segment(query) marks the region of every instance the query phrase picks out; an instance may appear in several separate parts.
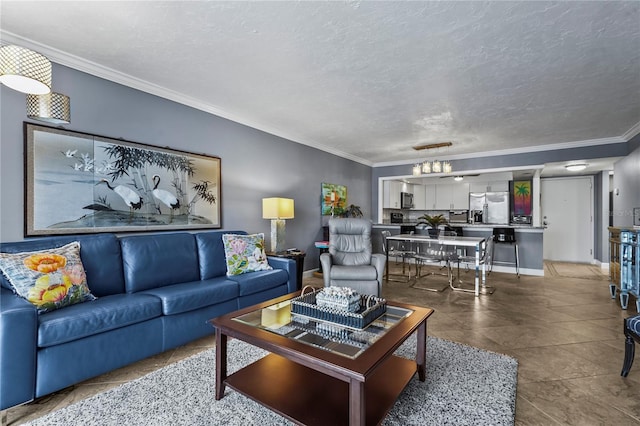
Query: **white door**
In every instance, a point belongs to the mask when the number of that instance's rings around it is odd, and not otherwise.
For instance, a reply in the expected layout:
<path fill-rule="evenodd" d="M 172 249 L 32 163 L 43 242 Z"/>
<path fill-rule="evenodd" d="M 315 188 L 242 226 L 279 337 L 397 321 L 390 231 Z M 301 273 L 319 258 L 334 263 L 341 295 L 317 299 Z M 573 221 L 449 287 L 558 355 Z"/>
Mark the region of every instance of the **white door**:
<path fill-rule="evenodd" d="M 545 260 L 587 263 L 592 263 L 593 259 L 593 181 L 592 177 L 578 177 L 574 178 L 555 178 L 541 179 L 541 208 L 543 223 L 546 227 L 543 240 L 543 256 Z"/>

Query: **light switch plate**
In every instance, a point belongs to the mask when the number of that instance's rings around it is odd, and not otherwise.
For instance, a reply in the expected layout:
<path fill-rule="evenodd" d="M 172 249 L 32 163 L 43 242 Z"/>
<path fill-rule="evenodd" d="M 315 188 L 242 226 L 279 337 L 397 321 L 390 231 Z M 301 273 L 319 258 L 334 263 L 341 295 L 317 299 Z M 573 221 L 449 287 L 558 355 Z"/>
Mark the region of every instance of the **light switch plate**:
<path fill-rule="evenodd" d="M 640 207 L 638 207 L 633 209 L 633 222 L 634 226 L 640 226 Z"/>

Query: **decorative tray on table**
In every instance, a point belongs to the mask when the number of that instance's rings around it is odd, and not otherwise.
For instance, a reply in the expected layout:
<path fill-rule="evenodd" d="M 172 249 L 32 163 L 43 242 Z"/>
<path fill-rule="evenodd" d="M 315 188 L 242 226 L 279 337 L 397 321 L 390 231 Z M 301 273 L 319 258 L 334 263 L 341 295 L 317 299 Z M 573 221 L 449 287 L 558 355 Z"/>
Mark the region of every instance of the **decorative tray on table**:
<path fill-rule="evenodd" d="M 360 295 L 349 290 L 348 294 L 336 295 L 342 288 L 333 287 L 317 289 L 306 285 L 300 296 L 291 299 L 291 313 L 337 324 L 354 329 L 363 329 L 380 316 L 386 312 L 386 300 L 372 295 Z M 314 289 L 311 293 L 304 293 L 309 288 Z"/>

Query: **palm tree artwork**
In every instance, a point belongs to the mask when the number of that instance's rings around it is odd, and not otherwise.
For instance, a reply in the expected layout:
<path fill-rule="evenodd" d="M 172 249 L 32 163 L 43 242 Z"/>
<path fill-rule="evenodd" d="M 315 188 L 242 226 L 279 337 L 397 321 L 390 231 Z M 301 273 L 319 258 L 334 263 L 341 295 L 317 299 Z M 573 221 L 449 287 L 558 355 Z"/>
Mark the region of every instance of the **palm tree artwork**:
<path fill-rule="evenodd" d="M 519 215 L 531 215 L 531 181 L 514 181 L 514 214 Z"/>

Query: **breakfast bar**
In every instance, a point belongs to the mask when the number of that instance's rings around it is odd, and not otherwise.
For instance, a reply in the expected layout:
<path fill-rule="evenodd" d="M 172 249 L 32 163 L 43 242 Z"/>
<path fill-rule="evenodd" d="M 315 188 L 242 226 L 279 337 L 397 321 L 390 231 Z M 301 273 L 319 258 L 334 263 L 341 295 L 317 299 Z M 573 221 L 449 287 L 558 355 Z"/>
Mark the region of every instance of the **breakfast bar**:
<path fill-rule="evenodd" d="M 487 238 L 483 237 L 465 237 L 442 235 L 435 239 L 425 235 L 405 234 L 401 234 L 387 237 L 385 250 L 386 256 L 386 280 L 388 280 L 389 268 L 389 249 L 388 245 L 389 241 L 399 241 L 408 242 L 414 244 L 436 244 L 440 246 L 457 247 L 474 247 L 475 268 L 474 289 L 472 291 L 477 297 L 481 294 L 490 294 L 490 290 L 486 285 L 486 269 L 485 264 L 480 262 L 483 253 L 487 248 Z M 469 291 L 459 287 L 454 287 L 450 281 L 451 289 L 461 291 Z M 482 284 L 480 284 L 480 266 L 482 266 L 482 274 L 481 278 Z"/>

